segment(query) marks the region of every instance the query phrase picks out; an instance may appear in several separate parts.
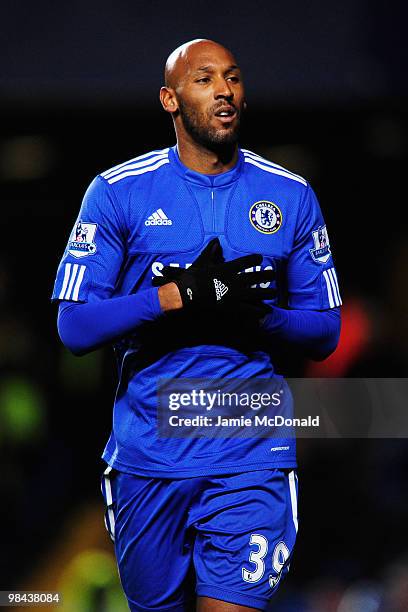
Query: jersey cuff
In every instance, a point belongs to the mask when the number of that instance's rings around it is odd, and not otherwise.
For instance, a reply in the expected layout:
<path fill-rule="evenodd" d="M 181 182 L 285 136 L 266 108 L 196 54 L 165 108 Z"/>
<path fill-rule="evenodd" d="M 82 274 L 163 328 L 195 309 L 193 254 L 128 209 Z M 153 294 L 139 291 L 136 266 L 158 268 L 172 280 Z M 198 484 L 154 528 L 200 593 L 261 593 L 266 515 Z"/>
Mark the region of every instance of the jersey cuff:
<path fill-rule="evenodd" d="M 158 290 L 159 288 L 154 287 L 148 290 L 151 294 L 151 301 L 152 311 L 154 318 L 157 318 L 164 313 L 161 307 Z"/>

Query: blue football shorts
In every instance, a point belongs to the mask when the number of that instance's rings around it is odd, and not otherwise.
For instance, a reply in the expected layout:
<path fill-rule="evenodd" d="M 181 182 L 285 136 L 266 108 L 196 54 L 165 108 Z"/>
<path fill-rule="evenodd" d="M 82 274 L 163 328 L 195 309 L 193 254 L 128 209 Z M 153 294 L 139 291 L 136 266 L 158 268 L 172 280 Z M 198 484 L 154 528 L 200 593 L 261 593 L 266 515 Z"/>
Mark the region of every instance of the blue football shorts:
<path fill-rule="evenodd" d="M 194 609 L 192 596 L 203 596 L 265 610 L 282 579 L 288 571 L 296 538 L 298 524 L 297 513 L 298 484 L 294 469 L 269 469 L 219 476 L 186 478 L 177 480 L 146 477 L 120 472 L 108 467 L 102 478 L 102 490 L 106 504 L 105 523 L 114 543 L 121 582 L 131 610 L 136 612 L 189 612 Z"/>

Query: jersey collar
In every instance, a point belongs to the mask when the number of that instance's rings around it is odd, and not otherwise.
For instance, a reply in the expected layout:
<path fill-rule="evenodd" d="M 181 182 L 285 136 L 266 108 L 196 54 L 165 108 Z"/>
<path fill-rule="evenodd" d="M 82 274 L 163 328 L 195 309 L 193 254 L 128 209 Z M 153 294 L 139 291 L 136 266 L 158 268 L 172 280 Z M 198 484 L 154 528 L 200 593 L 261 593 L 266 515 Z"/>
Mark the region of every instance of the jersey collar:
<path fill-rule="evenodd" d="M 178 154 L 177 145 L 173 146 L 175 147 L 170 148 L 169 155 L 170 162 L 175 171 L 186 180 L 193 183 L 209 187 L 221 187 L 232 183 L 238 179 L 243 171 L 244 160 L 244 156 L 240 148 L 238 151 L 238 159 L 236 165 L 228 171 L 220 174 L 212 175 L 201 174 L 186 167 L 181 161 Z"/>

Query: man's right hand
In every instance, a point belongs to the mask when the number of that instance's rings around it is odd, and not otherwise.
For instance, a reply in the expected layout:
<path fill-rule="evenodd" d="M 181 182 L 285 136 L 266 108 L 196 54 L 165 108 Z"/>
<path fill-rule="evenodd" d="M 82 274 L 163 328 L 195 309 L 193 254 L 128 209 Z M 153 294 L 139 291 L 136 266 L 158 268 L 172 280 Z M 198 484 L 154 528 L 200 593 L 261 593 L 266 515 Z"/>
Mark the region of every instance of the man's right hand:
<path fill-rule="evenodd" d="M 274 297 L 276 293 L 273 289 L 258 288 L 252 286 L 261 283 L 270 282 L 275 276 L 272 270 L 252 272 L 244 272 L 244 270 L 261 264 L 263 256 L 255 254 L 244 256 L 225 263 L 218 238 L 214 238 L 205 248 L 200 255 L 188 269 L 184 269 L 167 266 L 162 270 L 163 276 L 153 282 L 155 286 L 165 284 L 162 288 L 171 291 L 167 283 L 177 285 L 183 307 L 188 309 L 195 308 L 200 309 L 223 307 L 227 304 L 231 307 L 248 302 L 252 304 L 256 302 L 263 306 L 262 300 L 270 299 Z M 171 309 L 162 304 L 164 310 Z M 171 290 L 175 298 L 174 286 Z M 174 308 L 180 308 L 180 302 Z M 167 299 L 167 294 L 162 296 Z"/>
<path fill-rule="evenodd" d="M 159 298 L 161 307 L 163 311 L 177 310 L 183 307 L 183 303 L 179 289 L 177 285 L 174 281 L 179 278 L 185 271 L 183 268 L 171 266 L 165 266 L 162 271 L 162 276 L 153 278 L 153 286 L 159 287 Z M 221 246 L 218 237 L 211 240 L 192 264 L 190 268 L 205 268 L 212 264 L 224 263 L 224 259 Z"/>

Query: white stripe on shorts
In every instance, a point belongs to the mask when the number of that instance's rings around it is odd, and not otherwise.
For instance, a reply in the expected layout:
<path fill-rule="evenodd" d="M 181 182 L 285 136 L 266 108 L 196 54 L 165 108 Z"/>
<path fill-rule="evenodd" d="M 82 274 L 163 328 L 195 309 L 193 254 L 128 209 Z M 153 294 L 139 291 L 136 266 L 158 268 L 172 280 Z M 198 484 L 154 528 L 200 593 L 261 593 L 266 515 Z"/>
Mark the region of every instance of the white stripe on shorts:
<path fill-rule="evenodd" d="M 115 537 L 115 520 L 113 511 L 112 506 L 112 494 L 111 485 L 109 475 L 112 469 L 109 465 L 104 472 L 105 489 L 106 495 L 106 500 L 108 512 L 108 523 L 107 528 L 111 536 L 113 541 Z"/>
<path fill-rule="evenodd" d="M 298 526 L 297 503 L 297 497 L 296 488 L 295 473 L 293 469 L 288 475 L 291 501 L 293 522 L 295 527 L 296 534 L 298 530 Z"/>

